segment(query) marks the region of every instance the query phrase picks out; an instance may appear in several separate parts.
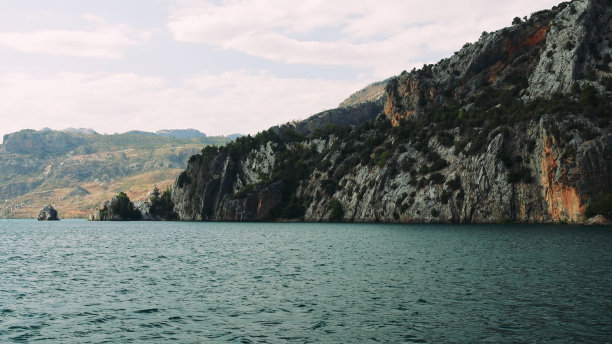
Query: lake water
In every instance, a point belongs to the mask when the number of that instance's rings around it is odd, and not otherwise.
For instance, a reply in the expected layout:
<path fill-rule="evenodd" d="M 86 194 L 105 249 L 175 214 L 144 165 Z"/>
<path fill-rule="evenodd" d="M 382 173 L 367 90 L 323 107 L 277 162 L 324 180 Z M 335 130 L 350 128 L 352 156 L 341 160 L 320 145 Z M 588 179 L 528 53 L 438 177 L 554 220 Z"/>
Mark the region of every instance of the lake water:
<path fill-rule="evenodd" d="M 26 220 L 0 220 L 0 342 L 89 343 L 194 343 L 227 342 L 250 343 L 346 343 L 383 342 L 387 343 L 504 342 L 602 343 L 612 341 L 612 228 L 553 226 L 282 224 L 192 223 L 119 223 L 79 221 L 41 222 Z"/>

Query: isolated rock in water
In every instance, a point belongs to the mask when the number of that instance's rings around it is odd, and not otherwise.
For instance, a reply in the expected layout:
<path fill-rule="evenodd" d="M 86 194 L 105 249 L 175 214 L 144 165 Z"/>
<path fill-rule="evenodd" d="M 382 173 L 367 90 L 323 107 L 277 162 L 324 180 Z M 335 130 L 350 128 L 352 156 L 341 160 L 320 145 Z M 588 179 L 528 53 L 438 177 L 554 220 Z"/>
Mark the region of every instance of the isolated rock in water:
<path fill-rule="evenodd" d="M 48 221 L 59 220 L 57 211 L 51 206 L 49 205 L 45 205 L 41 210 L 39 213 L 38 218 L 39 221 Z"/>

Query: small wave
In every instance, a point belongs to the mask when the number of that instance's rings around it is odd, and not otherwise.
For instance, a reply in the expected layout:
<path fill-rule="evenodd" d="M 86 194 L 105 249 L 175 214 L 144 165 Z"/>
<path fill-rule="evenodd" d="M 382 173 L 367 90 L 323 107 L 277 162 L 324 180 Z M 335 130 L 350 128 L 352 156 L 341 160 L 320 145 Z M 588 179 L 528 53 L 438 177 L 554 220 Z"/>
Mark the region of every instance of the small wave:
<path fill-rule="evenodd" d="M 157 308 L 150 308 L 148 309 L 137 310 L 133 312 L 135 313 L 140 314 L 146 314 L 155 313 L 161 311 Z"/>
<path fill-rule="evenodd" d="M 310 329 L 314 330 L 325 327 L 327 325 L 325 321 L 320 321 L 318 322 Z"/>

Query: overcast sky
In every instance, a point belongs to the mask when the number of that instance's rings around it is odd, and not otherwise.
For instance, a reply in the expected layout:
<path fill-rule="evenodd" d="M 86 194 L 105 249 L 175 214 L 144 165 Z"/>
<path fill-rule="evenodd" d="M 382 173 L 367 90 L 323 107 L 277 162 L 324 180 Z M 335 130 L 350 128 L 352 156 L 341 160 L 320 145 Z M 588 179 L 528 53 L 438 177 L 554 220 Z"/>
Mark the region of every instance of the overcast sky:
<path fill-rule="evenodd" d="M 560 1 L 546 0 L 418 0 L 248 0 L 0 0 L 0 135 L 24 129 L 81 127 L 93 129 L 101 133 L 182 128 L 195 128 L 209 135 L 225 135 L 233 133 L 255 133 L 276 124 L 299 119 L 335 106 L 352 93 L 371 83 L 449 56 L 467 42 L 474 42 L 483 31 L 493 31 L 510 25 L 512 18 L 552 7 Z"/>

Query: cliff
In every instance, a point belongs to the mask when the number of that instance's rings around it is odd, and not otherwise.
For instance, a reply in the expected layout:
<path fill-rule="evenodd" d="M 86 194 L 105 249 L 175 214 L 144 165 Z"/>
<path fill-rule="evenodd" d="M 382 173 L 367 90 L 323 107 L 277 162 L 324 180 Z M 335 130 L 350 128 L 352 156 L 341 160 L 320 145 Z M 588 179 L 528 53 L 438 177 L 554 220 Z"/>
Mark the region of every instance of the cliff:
<path fill-rule="evenodd" d="M 309 221 L 490 223 L 495 222 L 546 223 L 581 223 L 585 221 L 585 210 L 601 191 L 608 191 L 612 181 L 612 76 L 610 72 L 612 45 L 612 6 L 608 0 L 574 0 L 534 14 L 527 21 L 516 18 L 512 26 L 492 33 L 484 33 L 478 42 L 466 45 L 452 57 L 410 72 L 404 72 L 386 82 L 384 95 L 364 102 L 349 103 L 344 107 L 316 115 L 302 123 L 276 127 L 252 137 L 243 137 L 221 148 L 208 147 L 191 158 L 186 169 L 175 182 L 171 195 L 179 218 L 185 220 L 240 221 L 293 219 Z M 354 116 L 358 111 L 367 112 L 370 116 Z M 372 113 L 380 114 L 374 121 Z"/>

